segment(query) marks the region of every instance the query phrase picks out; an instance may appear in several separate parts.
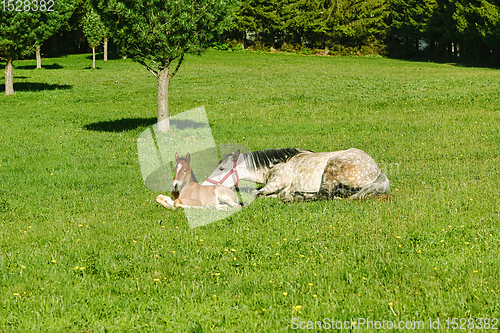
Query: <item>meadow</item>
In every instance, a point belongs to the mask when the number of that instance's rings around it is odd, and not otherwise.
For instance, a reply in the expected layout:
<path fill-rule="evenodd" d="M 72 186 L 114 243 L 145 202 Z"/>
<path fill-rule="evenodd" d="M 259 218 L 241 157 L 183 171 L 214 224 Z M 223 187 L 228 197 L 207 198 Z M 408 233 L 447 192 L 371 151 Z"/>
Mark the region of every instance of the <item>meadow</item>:
<path fill-rule="evenodd" d="M 241 144 L 252 150 L 295 146 L 316 151 L 333 151 L 356 147 L 371 155 L 391 181 L 392 200 L 351 201 L 347 200 L 283 203 L 274 198 L 258 198 L 249 206 L 227 218 L 199 228 L 189 229 L 183 210 L 169 211 L 155 203 L 156 192 L 144 187 L 137 155 L 137 136 L 156 121 L 156 80 L 140 65 L 126 59 L 97 61 L 98 70 L 91 70 L 88 54 L 42 60 L 43 69 L 34 69 L 35 61 L 15 61 L 14 70 L 16 96 L 5 96 L 0 78 L 0 332 L 293 332 L 292 319 L 296 321 L 347 320 L 361 318 L 377 321 L 425 321 L 425 331 L 430 331 L 429 320 L 440 320 L 440 330 L 445 330 L 447 318 L 500 318 L 500 125 L 500 71 L 493 69 L 372 57 L 326 57 L 256 52 L 227 52 L 208 50 L 201 57 L 189 56 L 170 84 L 170 110 L 173 115 L 204 105 L 217 144 Z"/>

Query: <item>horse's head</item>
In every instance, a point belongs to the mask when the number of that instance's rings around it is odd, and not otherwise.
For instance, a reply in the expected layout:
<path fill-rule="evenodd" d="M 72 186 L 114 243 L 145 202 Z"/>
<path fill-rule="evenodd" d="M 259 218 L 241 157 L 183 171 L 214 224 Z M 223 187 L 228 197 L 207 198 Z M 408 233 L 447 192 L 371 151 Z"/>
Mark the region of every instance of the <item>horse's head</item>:
<path fill-rule="evenodd" d="M 238 186 L 239 181 L 239 177 L 236 168 L 238 159 L 240 155 L 240 150 L 235 151 L 223 157 L 215 169 L 208 178 L 204 181 L 203 185 L 218 185 L 220 184 L 230 188 L 234 186 Z"/>
<path fill-rule="evenodd" d="M 180 158 L 176 152 L 175 156 L 176 162 L 175 171 L 175 175 L 173 183 L 173 190 L 179 193 L 186 183 L 192 181 L 192 172 L 190 164 L 190 155 L 191 154 L 187 153 L 186 158 Z"/>

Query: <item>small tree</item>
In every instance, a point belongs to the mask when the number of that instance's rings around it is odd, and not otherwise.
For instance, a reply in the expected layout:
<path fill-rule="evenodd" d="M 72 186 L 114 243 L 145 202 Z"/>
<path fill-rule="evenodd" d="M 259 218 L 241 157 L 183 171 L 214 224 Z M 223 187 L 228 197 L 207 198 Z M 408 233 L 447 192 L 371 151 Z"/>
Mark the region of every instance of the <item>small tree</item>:
<path fill-rule="evenodd" d="M 74 0 L 61 0 L 55 2 L 53 7 L 37 5 L 37 2 L 23 3 L 22 11 L 16 11 L 12 1 L 6 6 L 6 10 L 0 10 L 0 59 L 6 61 L 5 78 L 5 95 L 14 95 L 13 78 L 13 61 L 22 56 L 29 55 L 35 50 L 36 46 L 56 32 L 64 21 L 69 18 L 73 9 Z M 36 11 L 30 6 L 38 6 Z"/>
<path fill-rule="evenodd" d="M 37 68 L 41 68 L 41 44 L 49 38 L 60 29 L 62 25 L 66 23 L 70 18 L 76 5 L 75 0 L 58 0 L 55 4 L 55 8 L 50 11 L 45 11 L 39 10 L 39 16 L 38 23 L 34 29 L 35 39 L 36 37 L 35 45 L 37 65 Z"/>
<path fill-rule="evenodd" d="M 29 54 L 33 51 L 32 47 L 35 41 L 35 34 L 33 33 L 33 29 L 36 25 L 37 21 L 32 13 L 28 12 L 4 11 L 0 9 L 0 59 L 6 61 L 5 73 L 5 95 L 14 95 L 13 80 L 13 61 L 17 59 L 20 56 Z"/>
<path fill-rule="evenodd" d="M 166 132 L 171 128 L 168 120 L 168 89 L 170 80 L 177 73 L 186 53 L 199 54 L 227 27 L 238 4 L 239 0 L 178 0 L 174 1 L 156 0 L 124 0 L 120 1 L 90 0 L 110 29 L 114 39 L 122 46 L 122 54 L 143 65 L 157 78 L 158 85 L 157 92 L 157 117 L 159 124 L 159 130 Z M 172 71 L 170 66 L 177 60 L 176 68 Z"/>
<path fill-rule="evenodd" d="M 90 47 L 92 48 L 93 54 L 93 63 L 92 68 L 95 68 L 95 49 L 102 41 L 105 35 L 106 30 L 104 25 L 101 20 L 100 16 L 93 9 L 89 9 L 86 15 L 84 22 L 83 31 L 86 37 Z"/>

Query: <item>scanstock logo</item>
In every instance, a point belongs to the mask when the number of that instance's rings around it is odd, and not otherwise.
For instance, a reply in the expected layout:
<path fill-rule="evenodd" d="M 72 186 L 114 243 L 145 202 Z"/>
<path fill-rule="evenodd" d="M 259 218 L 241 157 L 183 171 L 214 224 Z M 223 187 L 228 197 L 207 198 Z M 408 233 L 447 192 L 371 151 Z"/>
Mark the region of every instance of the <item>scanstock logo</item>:
<path fill-rule="evenodd" d="M 218 147 L 215 143 L 204 107 L 200 107 L 170 117 L 171 131 L 165 133 L 158 130 L 158 123 L 149 127 L 141 133 L 137 140 L 138 154 L 142 176 L 145 185 L 148 189 L 168 195 L 173 188 L 172 184 L 174 176 L 175 158 L 176 153 L 181 156 L 191 155 L 191 166 L 194 174 L 200 183 L 212 173 L 220 160 L 223 156 L 239 149 L 241 153 L 249 152 L 248 148 L 240 145 L 225 144 Z M 235 208 L 226 210 L 217 210 L 213 208 L 198 209 L 193 207 L 184 209 L 190 228 L 196 228 L 225 218 L 240 211 L 241 205 Z M 237 192 L 239 201 L 246 206 L 255 199 L 250 193 L 256 189 L 256 183 L 241 181 Z"/>

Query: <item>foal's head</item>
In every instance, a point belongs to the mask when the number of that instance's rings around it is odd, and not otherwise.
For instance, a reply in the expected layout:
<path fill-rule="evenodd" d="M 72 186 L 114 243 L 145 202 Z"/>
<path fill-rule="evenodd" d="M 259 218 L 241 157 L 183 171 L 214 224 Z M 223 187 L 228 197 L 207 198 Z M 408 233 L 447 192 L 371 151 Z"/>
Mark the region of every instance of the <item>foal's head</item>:
<path fill-rule="evenodd" d="M 175 175 L 173 183 L 173 190 L 180 192 L 183 187 L 187 184 L 192 182 L 196 182 L 194 175 L 191 168 L 190 163 L 191 158 L 189 153 L 187 153 L 186 158 L 180 158 L 176 152 L 175 156 L 176 162 L 175 171 Z"/>

